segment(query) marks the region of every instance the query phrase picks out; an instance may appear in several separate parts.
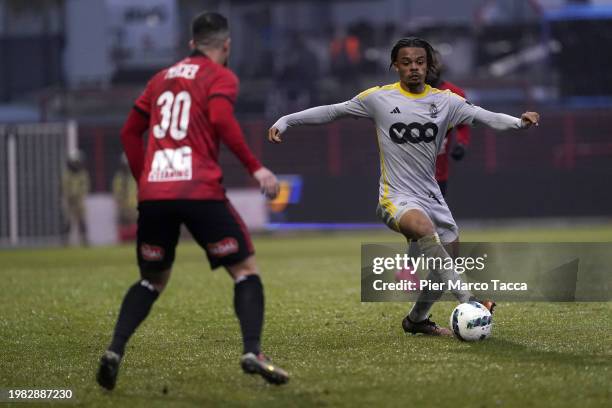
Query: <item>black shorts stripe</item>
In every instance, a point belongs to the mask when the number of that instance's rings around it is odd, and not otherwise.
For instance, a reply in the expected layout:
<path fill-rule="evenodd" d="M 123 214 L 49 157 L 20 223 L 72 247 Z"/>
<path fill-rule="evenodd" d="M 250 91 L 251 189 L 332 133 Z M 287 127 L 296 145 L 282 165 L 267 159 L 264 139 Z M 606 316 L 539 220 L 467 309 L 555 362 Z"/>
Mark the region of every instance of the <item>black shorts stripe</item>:
<path fill-rule="evenodd" d="M 248 250 L 252 253 L 254 252 L 254 248 L 248 230 L 241 217 L 229 201 L 225 201 L 225 205 L 232 216 L 240 227 L 245 237 L 247 237 L 247 244 Z"/>

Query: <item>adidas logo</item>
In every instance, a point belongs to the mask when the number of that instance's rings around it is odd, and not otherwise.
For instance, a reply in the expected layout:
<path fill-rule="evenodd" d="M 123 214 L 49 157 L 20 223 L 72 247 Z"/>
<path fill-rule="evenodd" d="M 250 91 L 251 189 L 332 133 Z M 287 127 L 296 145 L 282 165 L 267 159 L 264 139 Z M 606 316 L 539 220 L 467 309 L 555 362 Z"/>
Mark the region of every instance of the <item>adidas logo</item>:
<path fill-rule="evenodd" d="M 389 113 L 393 114 L 397 114 L 401 113 L 398 107 L 396 107 Z"/>

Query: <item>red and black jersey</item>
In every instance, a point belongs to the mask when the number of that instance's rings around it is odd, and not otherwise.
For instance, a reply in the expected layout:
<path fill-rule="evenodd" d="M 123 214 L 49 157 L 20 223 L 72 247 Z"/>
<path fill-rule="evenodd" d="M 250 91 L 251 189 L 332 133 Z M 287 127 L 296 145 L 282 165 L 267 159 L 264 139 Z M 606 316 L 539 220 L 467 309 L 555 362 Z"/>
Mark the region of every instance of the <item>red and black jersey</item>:
<path fill-rule="evenodd" d="M 223 141 L 252 174 L 262 166 L 251 152 L 245 142 L 241 131 L 233 115 L 233 106 L 238 94 L 238 79 L 230 70 L 196 51 L 190 56 L 159 72 L 151 79 L 138 99 L 122 131 L 122 140 L 130 166 L 139 186 L 139 201 L 189 199 L 217 200 L 226 198 L 222 183 L 222 171 L 218 163 L 220 142 Z M 148 127 L 149 131 L 145 151 L 142 141 L 142 134 Z"/>
<path fill-rule="evenodd" d="M 449 146 L 451 139 L 453 128 L 448 130 L 445 139 L 436 159 L 436 172 L 435 176 L 437 181 L 444 181 L 448 180 L 449 174 Z M 457 142 L 465 146 L 469 145 L 470 139 L 470 129 L 468 125 L 463 124 L 455 127 Z M 445 90 L 447 89 L 460 96 L 465 98 L 465 92 L 457 86 L 447 81 L 442 81 L 437 87 L 438 89 Z"/>

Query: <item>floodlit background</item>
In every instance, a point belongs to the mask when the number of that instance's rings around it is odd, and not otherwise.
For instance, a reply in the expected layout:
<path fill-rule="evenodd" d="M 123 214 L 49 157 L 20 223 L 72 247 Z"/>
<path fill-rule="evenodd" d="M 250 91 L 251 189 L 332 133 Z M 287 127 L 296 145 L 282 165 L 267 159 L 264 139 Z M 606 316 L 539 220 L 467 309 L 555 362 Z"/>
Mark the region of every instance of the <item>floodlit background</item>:
<path fill-rule="evenodd" d="M 541 127 L 527 132 L 496 134 L 486 129 L 474 129 L 465 160 L 451 163 L 448 202 L 457 219 L 481 222 L 523 219 L 551 222 L 601 218 L 612 215 L 612 191 L 608 186 L 612 173 L 612 52 L 612 1 L 518 0 L 238 1 L 148 0 L 0 0 L 0 223 L 0 245 L 60 244 L 62 227 L 61 176 L 68 153 L 81 149 L 90 184 L 86 205 L 88 233 L 93 244 L 116 242 L 118 231 L 113 227 L 117 214 L 112 195 L 113 178 L 121 162 L 119 130 L 133 102 L 152 74 L 187 54 L 191 18 L 202 10 L 218 10 L 230 18 L 233 48 L 230 64 L 241 80 L 241 93 L 236 109 L 249 145 L 268 167 L 283 177 L 285 195 L 270 208 L 244 190 L 236 193 L 250 225 L 259 229 L 303 227 L 334 228 L 379 225 L 374 213 L 378 192 L 379 162 L 373 125 L 365 120 L 343 120 L 331 125 L 290 130 L 282 146 L 268 145 L 264 138 L 266 129 L 281 115 L 316 105 L 343 101 L 372 86 L 396 82 L 396 74 L 388 70 L 390 49 L 397 38 L 416 35 L 429 40 L 444 58 L 445 78 L 465 89 L 469 100 L 488 109 L 518 115 L 527 109 L 542 112 Z M 222 155 L 226 186 L 231 190 L 255 187 L 246 172 L 228 152 Z"/>

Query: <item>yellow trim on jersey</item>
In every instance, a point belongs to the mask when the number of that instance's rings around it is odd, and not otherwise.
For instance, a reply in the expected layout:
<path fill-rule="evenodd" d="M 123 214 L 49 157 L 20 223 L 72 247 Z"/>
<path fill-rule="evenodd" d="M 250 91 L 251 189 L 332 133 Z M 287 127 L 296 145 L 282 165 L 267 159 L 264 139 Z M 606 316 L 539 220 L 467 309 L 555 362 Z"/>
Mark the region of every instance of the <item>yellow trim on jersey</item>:
<path fill-rule="evenodd" d="M 377 144 L 379 149 L 379 153 L 381 165 L 381 174 L 383 181 L 383 197 L 379 201 L 380 205 L 392 216 L 393 222 L 396 230 L 399 231 L 399 225 L 395 217 L 396 212 L 397 214 L 397 208 L 391 201 L 388 197 L 389 193 L 389 185 L 386 172 L 386 168 L 384 162 L 384 154 L 380 144 L 379 133 L 377 129 Z"/>
<path fill-rule="evenodd" d="M 450 93 L 449 94 L 454 96 L 462 100 L 462 101 L 466 101 L 466 98 L 462 97 L 462 96 L 455 93 L 448 89 L 445 90 L 440 92 Z"/>
<path fill-rule="evenodd" d="M 395 88 L 396 84 L 394 83 L 382 86 L 375 86 L 367 89 L 363 91 L 357 95 L 357 98 L 362 99 L 375 92 L 381 90 L 391 90 Z"/>
<path fill-rule="evenodd" d="M 419 93 L 412 93 L 403 89 L 399 81 L 393 85 L 395 88 L 400 91 L 403 95 L 412 99 L 416 99 L 425 97 L 431 93 L 435 93 L 434 89 L 436 89 L 427 84 L 426 83 L 423 92 Z"/>
<path fill-rule="evenodd" d="M 375 86 L 367 89 L 358 94 L 356 98 L 362 99 L 378 91 L 383 90 L 398 90 L 402 94 L 407 97 L 414 99 L 422 98 L 430 94 L 445 93 L 449 93 L 454 95 L 464 100 L 464 98 L 456 94 L 449 90 L 442 90 L 432 87 L 425 83 L 424 91 L 418 94 L 412 93 L 403 89 L 400 82 L 394 83 L 382 86 Z"/>
<path fill-rule="evenodd" d="M 380 89 L 380 86 L 374 86 L 363 91 L 357 95 L 358 100 L 359 99 L 362 99 L 376 91 Z"/>
<path fill-rule="evenodd" d="M 393 90 L 396 86 L 397 83 L 393 83 L 391 84 L 385 85 L 381 87 L 381 90 Z"/>

